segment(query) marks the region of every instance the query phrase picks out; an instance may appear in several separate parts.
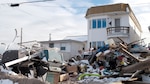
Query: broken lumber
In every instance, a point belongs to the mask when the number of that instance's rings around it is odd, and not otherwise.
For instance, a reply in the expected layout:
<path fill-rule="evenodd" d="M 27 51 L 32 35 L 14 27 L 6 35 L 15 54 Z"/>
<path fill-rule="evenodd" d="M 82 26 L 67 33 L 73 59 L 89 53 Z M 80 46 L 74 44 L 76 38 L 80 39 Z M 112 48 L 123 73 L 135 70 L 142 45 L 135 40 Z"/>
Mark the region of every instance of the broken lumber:
<path fill-rule="evenodd" d="M 9 67 L 10 66 L 24 61 L 29 60 L 32 58 L 39 56 L 41 52 L 36 52 L 38 53 L 34 53 L 33 55 L 23 57 L 9 62 L 4 63 L 5 68 L 6 67 Z"/>
<path fill-rule="evenodd" d="M 136 63 L 122 68 L 121 72 L 123 73 L 128 72 L 134 72 L 138 70 L 145 70 L 146 68 L 150 68 L 150 59 L 146 59 L 148 60 L 138 62 Z"/>
<path fill-rule="evenodd" d="M 125 53 L 132 58 L 138 62 L 142 61 L 136 57 L 125 49 L 124 48 L 120 49 L 124 52 L 122 53 Z"/>

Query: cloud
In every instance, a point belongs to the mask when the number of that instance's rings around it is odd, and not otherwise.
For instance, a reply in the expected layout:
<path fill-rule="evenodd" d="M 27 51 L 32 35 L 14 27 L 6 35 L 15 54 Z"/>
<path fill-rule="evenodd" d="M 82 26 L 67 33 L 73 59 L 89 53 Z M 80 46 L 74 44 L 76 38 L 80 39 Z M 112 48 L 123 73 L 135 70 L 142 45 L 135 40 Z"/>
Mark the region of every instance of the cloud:
<path fill-rule="evenodd" d="M 87 34 L 87 29 L 86 25 L 87 25 L 85 17 L 84 18 L 87 8 L 93 5 L 90 1 L 90 0 L 65 0 L 58 0 L 46 2 L 36 3 L 21 4 L 19 7 L 9 7 L 10 3 L 17 3 L 18 1 L 18 0 L 1 0 L 0 3 L 1 4 L 0 7 L 1 7 L 0 12 L 1 12 L 0 15 L 0 26 L 1 30 L 0 31 L 0 35 L 1 37 L 0 42 L 11 42 L 11 40 L 9 39 L 13 38 L 14 33 L 14 29 L 17 29 L 19 33 L 17 34 L 20 34 L 20 29 L 23 28 L 23 41 L 38 40 L 48 40 L 49 38 L 49 33 L 53 34 L 52 35 L 52 39 L 62 39 L 67 36 Z M 32 1 L 34 0 L 19 0 L 19 1 L 19 3 L 21 2 Z M 16 43 L 18 41 L 17 39 Z"/>

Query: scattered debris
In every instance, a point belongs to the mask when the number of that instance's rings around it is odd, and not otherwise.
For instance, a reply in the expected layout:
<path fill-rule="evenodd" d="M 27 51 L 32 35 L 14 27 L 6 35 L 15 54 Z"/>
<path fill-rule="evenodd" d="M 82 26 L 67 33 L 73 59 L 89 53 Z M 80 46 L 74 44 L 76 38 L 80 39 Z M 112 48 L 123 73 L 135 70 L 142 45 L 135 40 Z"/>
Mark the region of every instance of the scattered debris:
<path fill-rule="evenodd" d="M 128 82 L 143 82 L 150 83 L 149 79 L 150 71 L 150 64 L 149 66 L 150 60 L 149 58 L 150 54 L 150 50 L 148 50 L 145 46 L 139 45 L 139 40 L 128 44 L 124 42 L 119 38 L 120 42 L 121 43 L 115 43 L 114 40 L 110 39 L 106 42 L 104 46 L 98 49 L 92 49 L 88 52 L 82 53 L 79 51 L 80 55 L 71 58 L 67 61 L 63 60 L 63 56 L 61 53 L 60 54 L 58 49 L 52 49 L 42 48 L 35 45 L 30 48 L 23 48 L 20 50 L 8 50 L 2 55 L 1 66 L 1 71 L 9 70 L 15 72 L 16 74 L 14 75 L 22 74 L 24 78 L 22 80 L 17 78 L 13 79 L 8 74 L 4 77 L 1 76 L 1 79 L 9 79 L 16 83 L 23 84 L 25 84 L 20 82 L 21 81 L 28 80 L 30 84 L 32 83 L 29 78 L 32 78 L 32 81 L 37 80 L 36 83 L 44 84 L 44 82 L 48 82 L 51 84 L 58 84 L 58 82 L 61 82 L 66 81 L 71 79 L 69 78 L 77 78 L 73 81 L 77 81 L 79 83 L 86 83 L 90 84 L 90 82 L 97 82 L 101 83 L 106 84 L 114 82 L 127 82 L 123 84 L 126 84 Z M 1 74 L 5 74 L 3 73 L 1 72 Z M 37 82 L 40 81 L 42 82 Z"/>

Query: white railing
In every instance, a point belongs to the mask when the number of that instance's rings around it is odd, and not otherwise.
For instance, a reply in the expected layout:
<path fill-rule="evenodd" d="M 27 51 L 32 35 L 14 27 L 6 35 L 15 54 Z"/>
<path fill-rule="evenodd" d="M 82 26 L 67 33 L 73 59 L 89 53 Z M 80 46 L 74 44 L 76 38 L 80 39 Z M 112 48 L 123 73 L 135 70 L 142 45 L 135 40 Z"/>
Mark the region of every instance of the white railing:
<path fill-rule="evenodd" d="M 107 36 L 110 37 L 123 36 L 128 36 L 129 34 L 129 27 L 125 26 L 121 26 L 117 27 L 108 27 L 107 30 Z"/>

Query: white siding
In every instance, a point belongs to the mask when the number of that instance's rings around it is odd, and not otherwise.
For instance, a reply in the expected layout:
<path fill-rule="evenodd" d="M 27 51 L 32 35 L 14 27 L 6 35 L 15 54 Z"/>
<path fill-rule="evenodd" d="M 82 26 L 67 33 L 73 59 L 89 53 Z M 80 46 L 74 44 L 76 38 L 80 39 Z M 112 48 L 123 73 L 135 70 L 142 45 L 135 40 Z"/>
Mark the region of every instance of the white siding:
<path fill-rule="evenodd" d="M 128 15 L 126 14 L 122 14 L 124 15 L 117 15 L 109 16 L 110 20 L 111 18 L 112 23 L 112 27 L 115 27 L 115 19 L 120 19 L 120 26 L 129 26 L 129 22 Z"/>
<path fill-rule="evenodd" d="M 60 48 L 60 43 L 54 43 L 54 47 L 57 48 L 61 49 Z"/>
<path fill-rule="evenodd" d="M 61 50 L 63 51 L 60 50 L 61 53 L 63 53 L 65 61 L 66 60 L 67 60 L 71 58 L 72 57 L 76 56 L 78 54 L 78 50 L 82 50 L 84 46 L 84 43 L 80 42 L 72 41 L 67 40 L 69 41 L 63 42 L 59 41 L 61 42 L 57 41 L 58 42 L 52 42 L 50 43 L 54 43 L 54 47 L 60 49 L 62 47 L 66 47 L 66 50 Z M 47 43 L 41 43 L 41 46 L 46 47 L 44 48 L 49 48 L 49 42 L 45 42 Z"/>
<path fill-rule="evenodd" d="M 95 29 L 89 30 L 89 41 L 103 41 L 107 39 L 107 35 L 106 28 L 103 28 L 99 29 Z"/>
<path fill-rule="evenodd" d="M 47 43 L 42 43 L 41 46 L 47 48 L 49 48 L 49 44 Z"/>
<path fill-rule="evenodd" d="M 107 25 L 106 26 L 106 28 L 101 28 L 97 29 L 96 27 L 96 29 L 92 29 L 91 26 L 91 20 L 93 19 L 106 18 L 106 24 L 109 22 L 107 22 L 108 20 L 107 21 L 108 16 L 104 15 L 105 16 L 95 16 L 91 18 L 88 18 L 88 40 L 87 44 L 88 42 L 87 46 L 89 46 L 87 47 L 89 50 L 89 47 L 90 42 L 97 41 L 106 41 L 107 39 L 107 30 L 106 32 Z"/>
<path fill-rule="evenodd" d="M 115 19 L 120 19 L 120 26 L 125 26 L 129 27 L 130 25 L 129 26 L 129 21 L 128 14 L 115 15 L 114 14 L 110 15 L 107 16 L 107 15 L 102 16 L 102 15 L 94 17 L 89 18 L 87 19 L 88 21 L 88 50 L 90 46 L 90 44 L 89 46 L 90 42 L 97 41 L 106 41 L 107 39 L 107 33 L 106 29 L 108 27 L 115 27 Z M 90 20 L 94 19 L 98 19 L 99 18 L 106 18 L 107 25 L 106 28 L 103 28 L 98 29 L 96 28 L 97 29 L 92 29 L 90 23 L 91 25 L 91 21 Z M 125 38 L 121 38 L 125 41 L 128 42 L 129 40 Z M 110 22 L 112 22 L 112 25 L 107 24 Z"/>
<path fill-rule="evenodd" d="M 134 24 L 133 20 L 129 17 L 130 30 L 130 41 L 132 42 L 140 39 L 141 35 L 140 31 L 138 30 L 136 25 Z"/>
<path fill-rule="evenodd" d="M 64 55 L 65 60 L 67 60 L 71 58 L 72 57 L 74 57 L 78 55 L 78 50 L 82 50 L 83 46 L 84 47 L 83 43 L 74 42 L 71 42 L 67 43 L 68 48 L 67 46 L 67 48 L 69 49 L 69 52 L 63 51 L 61 51 Z"/>
<path fill-rule="evenodd" d="M 97 28 L 93 29 L 91 28 L 92 24 L 91 26 L 91 20 L 93 19 L 106 18 L 107 26 L 105 27 L 115 27 L 115 19 L 120 19 L 120 26 L 125 26 L 130 28 L 129 31 L 129 37 L 122 37 L 121 39 L 128 43 L 129 43 L 136 40 L 140 39 L 140 35 L 141 35 L 140 31 L 138 30 L 136 25 L 134 23 L 132 19 L 130 18 L 129 13 L 122 13 L 124 14 L 119 14 L 115 15 L 117 14 L 100 15 L 94 16 L 86 19 L 89 21 L 87 21 L 88 23 L 88 43 L 87 41 L 88 48 L 88 50 L 90 46 L 90 42 L 97 41 L 106 41 L 107 39 L 107 33 L 106 28 L 102 28 L 98 29 Z M 110 25 L 109 22 L 113 23 Z"/>

